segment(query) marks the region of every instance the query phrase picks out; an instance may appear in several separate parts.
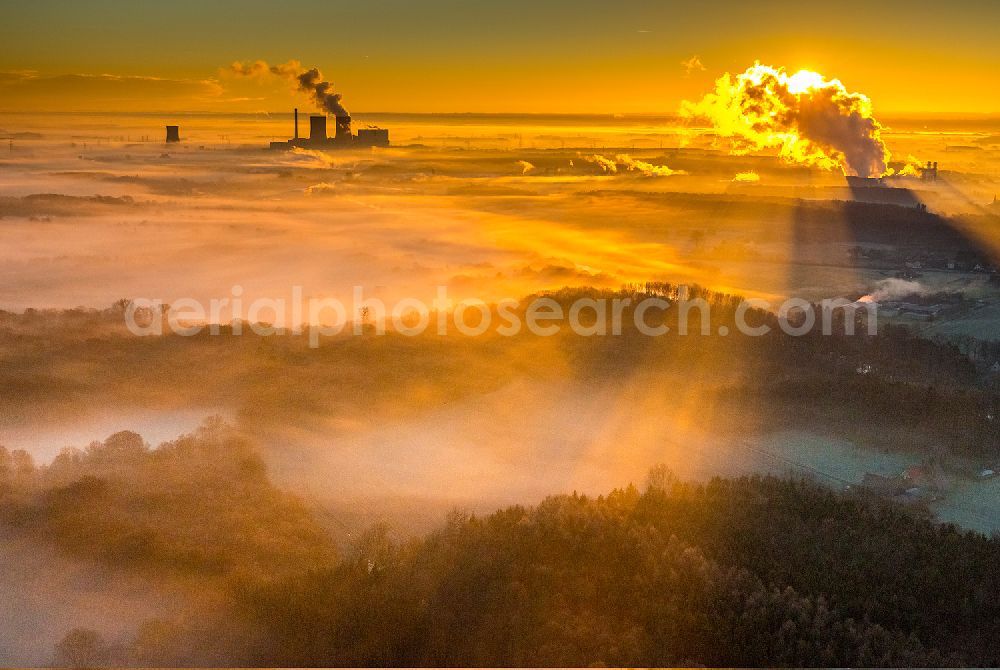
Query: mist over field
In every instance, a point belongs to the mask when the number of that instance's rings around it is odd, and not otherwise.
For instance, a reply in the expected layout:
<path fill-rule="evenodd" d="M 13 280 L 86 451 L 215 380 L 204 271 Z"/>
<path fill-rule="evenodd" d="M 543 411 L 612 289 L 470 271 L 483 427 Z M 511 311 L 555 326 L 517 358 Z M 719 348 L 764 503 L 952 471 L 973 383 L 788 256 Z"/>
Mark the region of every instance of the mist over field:
<path fill-rule="evenodd" d="M 2 113 L 0 119 L 0 242 L 0 562 L 4 578 L 0 625 L 0 664 L 65 666 L 455 664 L 996 664 L 995 534 L 1000 528 L 1000 479 L 978 476 L 1000 465 L 1000 284 L 996 261 L 1000 246 L 1000 122 L 992 117 L 884 117 L 881 138 L 901 166 L 940 162 L 934 180 L 906 174 L 860 189 L 839 170 L 789 160 L 772 147 L 733 156 L 720 128 L 674 116 L 354 114 L 354 122 L 391 128 L 391 147 L 267 150 L 267 141 L 291 136 L 291 115 Z M 460 333 L 452 310 L 464 299 L 481 301 L 496 323 L 505 299 L 522 320 L 532 299 L 545 297 L 569 311 L 574 300 L 628 299 L 622 334 L 579 336 L 562 323 L 551 336 Z M 786 298 L 878 303 L 877 333 L 784 335 L 777 308 Z M 227 299 L 219 313 L 192 320 L 199 333 L 138 336 L 126 326 L 133 301 L 208 304 Z M 635 325 L 635 306 L 648 297 L 679 303 L 687 295 L 711 305 L 708 332 L 681 336 L 675 309 L 648 316 L 672 334 L 649 338 Z M 369 310 L 415 300 L 450 320 L 447 333 L 377 332 Z M 893 610 L 875 601 L 898 596 L 907 574 L 887 575 L 879 565 L 929 566 L 926 587 Z M 320 298 L 348 305 L 342 331 L 310 341 L 310 327 L 331 326 L 337 315 L 294 308 Z M 740 337 L 735 325 L 740 298 L 759 299 L 753 319 L 772 328 L 767 337 Z M 763 622 L 787 620 L 813 635 L 797 648 Z M 732 631 L 717 623 L 743 607 L 758 625 Z M 283 320 L 305 332 L 263 335 L 249 326 Z M 863 488 L 873 474 L 904 488 L 886 495 Z M 758 656 L 718 653 L 730 633 Z M 646 592 L 674 594 L 646 608 L 627 605 Z M 181 143 L 165 145 L 161 135 L 165 124 L 180 124 Z M 785 540 L 766 535 L 771 513 L 784 520 Z M 768 567 L 774 554 L 788 555 L 788 570 Z M 735 541 L 723 531 L 727 521 L 745 534 Z M 913 470 L 935 482 L 895 479 Z M 705 619 L 686 619 L 686 598 Z M 838 570 L 832 587 L 816 576 Z"/>

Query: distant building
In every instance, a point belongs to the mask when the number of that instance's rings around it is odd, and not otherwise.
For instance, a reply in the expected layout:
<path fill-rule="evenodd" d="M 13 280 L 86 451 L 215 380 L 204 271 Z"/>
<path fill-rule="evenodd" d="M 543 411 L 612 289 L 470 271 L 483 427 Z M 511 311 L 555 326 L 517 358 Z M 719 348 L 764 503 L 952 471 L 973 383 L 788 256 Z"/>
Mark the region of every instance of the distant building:
<path fill-rule="evenodd" d="M 884 186 L 884 182 L 881 178 L 877 177 L 846 176 L 847 183 L 852 188 L 879 188 Z"/>
<path fill-rule="evenodd" d="M 845 176 L 850 194 L 850 200 L 871 204 L 893 205 L 923 210 L 925 206 L 910 189 L 891 186 L 887 180 L 880 177 Z"/>
<path fill-rule="evenodd" d="M 179 126 L 175 125 L 166 125 L 166 142 L 171 143 L 180 142 L 179 131 Z"/>
<path fill-rule="evenodd" d="M 367 146 L 389 146 L 389 138 L 388 129 L 376 128 L 367 128 L 365 129 L 360 129 L 357 134 L 357 141 L 361 144 Z"/>
<path fill-rule="evenodd" d="M 925 466 L 912 466 L 905 469 L 901 477 L 911 486 L 926 486 L 932 483 L 934 477 L 929 467 Z"/>
<path fill-rule="evenodd" d="M 925 494 L 930 494 L 934 492 L 940 491 L 944 476 L 944 472 L 939 461 L 935 459 L 931 458 L 919 465 L 911 466 L 905 469 L 901 475 L 901 477 L 906 483 L 907 488 L 918 488 Z"/>
<path fill-rule="evenodd" d="M 327 137 L 327 115 L 311 115 L 309 119 L 310 125 L 310 133 L 308 138 L 300 138 L 298 130 L 298 109 L 294 113 L 294 138 L 287 141 L 272 141 L 269 148 L 279 150 L 289 150 L 296 147 L 318 149 L 332 149 L 389 146 L 389 130 L 380 128 L 368 128 L 360 130 L 355 136 L 351 131 L 351 116 L 335 116 L 335 133 L 333 137 Z"/>

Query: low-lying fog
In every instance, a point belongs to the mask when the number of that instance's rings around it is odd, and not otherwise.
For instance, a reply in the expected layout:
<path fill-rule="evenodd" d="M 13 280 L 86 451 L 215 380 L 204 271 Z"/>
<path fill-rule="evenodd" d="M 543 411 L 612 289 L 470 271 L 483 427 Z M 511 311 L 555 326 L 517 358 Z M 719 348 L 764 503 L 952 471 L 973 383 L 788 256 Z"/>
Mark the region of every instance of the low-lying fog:
<path fill-rule="evenodd" d="M 719 291 L 759 297 L 854 298 L 888 288 L 886 273 L 846 262 L 857 244 L 857 223 L 844 212 L 851 193 L 841 175 L 786 165 L 769 156 L 733 157 L 713 149 L 711 135 L 677 126 L 671 119 L 538 119 L 427 117 L 356 118 L 390 127 L 393 148 L 342 152 L 271 152 L 265 141 L 287 136 L 290 118 L 187 116 L 179 120 L 184 143 L 168 147 L 159 142 L 165 119 L 149 116 L 0 115 L 0 128 L 20 135 L 0 152 L 0 310 L 105 309 L 121 298 L 209 301 L 234 296 L 291 300 L 296 285 L 309 297 L 333 297 L 351 305 L 354 287 L 387 303 L 413 297 L 430 304 L 441 285 L 453 301 L 471 297 L 491 302 L 574 285 L 608 289 L 650 281 L 697 283 Z M 682 479 L 755 473 L 808 474 L 839 488 L 871 472 L 893 475 L 919 457 L 905 451 L 879 451 L 821 430 L 764 426 L 762 416 L 730 416 L 716 402 L 729 375 L 742 371 L 738 359 L 682 381 L 613 371 L 581 377 L 571 372 L 578 360 L 556 349 L 479 345 L 337 343 L 314 352 L 225 336 L 188 348 L 183 339 L 137 345 L 107 338 L 101 326 L 50 313 L 37 325 L 4 326 L 0 363 L 8 387 L 0 411 L 0 444 L 48 463 L 66 446 L 84 447 L 120 430 L 135 430 L 152 446 L 194 431 L 206 416 L 220 415 L 255 441 L 277 486 L 295 492 L 325 517 L 341 542 L 379 519 L 390 519 L 401 536 L 433 528 L 452 506 L 481 511 L 574 490 L 596 494 L 641 479 L 652 464 L 667 463 Z M 6 607 L 0 608 L 0 664 L 48 664 L 53 646 L 72 626 L 90 626 L 113 638 L 129 626 L 107 612 L 145 619 L 171 608 L 177 584 L 145 592 L 131 579 L 12 538 L 0 545 Z M 895 183 L 990 252 L 1000 247 L 1000 235 L 981 224 L 1000 185 L 1000 134 L 992 122 L 936 134 L 902 122 L 884 135 L 895 155 L 940 161 L 940 180 Z M 933 509 L 939 516 L 985 532 L 998 527 L 1000 491 L 993 485 L 951 497 Z M 962 291 L 971 300 L 997 297 L 986 280 L 941 273 L 920 278 L 921 292 Z"/>
<path fill-rule="evenodd" d="M 775 157 L 730 157 L 713 148 L 711 135 L 679 126 L 670 118 L 363 117 L 355 121 L 389 126 L 394 148 L 339 152 L 271 152 L 262 146 L 287 132 L 290 119 L 274 116 L 184 116 L 181 145 L 160 144 L 163 117 L 0 115 L 0 127 L 18 135 L 0 159 L 4 178 L 0 194 L 0 305 L 3 309 L 104 307 L 121 298 L 196 299 L 230 298 L 238 285 L 246 305 L 259 296 L 291 302 L 293 287 L 302 287 L 304 297 L 334 297 L 351 306 L 354 287 L 388 304 L 409 297 L 431 304 L 438 286 L 446 286 L 450 299 L 477 298 L 490 302 L 570 285 L 614 288 L 627 283 L 662 279 L 696 283 L 746 296 L 823 298 L 865 294 L 884 277 L 841 262 L 855 239 L 839 208 L 823 202 L 851 198 L 841 175 L 781 164 Z M 472 404 L 442 409 L 407 424 L 339 436 L 321 461 L 353 475 L 341 481 L 421 496 L 446 488 L 455 498 L 537 496 L 551 486 L 596 489 L 635 477 L 662 457 L 666 437 L 631 435 L 632 451 L 626 460 L 603 451 L 601 436 L 615 416 L 602 389 L 548 389 L 520 397 L 511 386 L 495 402 L 532 413 L 510 422 L 508 441 L 527 451 L 478 456 L 465 451 L 487 416 L 498 430 L 497 407 Z M 893 155 L 940 161 L 940 181 L 899 181 L 938 214 L 981 213 L 998 187 L 1000 136 L 991 121 L 975 124 L 941 121 L 940 135 L 914 119 L 893 124 L 885 136 Z M 204 415 L 226 413 L 228 408 L 181 401 L 172 407 L 86 408 L 65 424 L 8 418 L 0 442 L 48 461 L 62 446 L 89 443 L 119 429 L 137 429 L 153 444 L 193 429 Z M 724 471 L 733 462 L 725 455 L 692 476 Z M 311 464 L 300 469 L 320 481 Z M 817 221 L 826 233 L 811 235 Z M 350 466 L 337 460 L 352 453 Z"/>
<path fill-rule="evenodd" d="M 848 291 L 864 287 L 855 274 L 823 267 L 853 241 L 836 209 L 824 216 L 841 237 L 814 242 L 802 237 L 799 199 L 844 200 L 852 197 L 841 175 L 784 165 L 768 157 L 732 157 L 711 149 L 711 138 L 658 121 L 615 122 L 521 128 L 504 125 L 448 125 L 449 120 L 374 119 L 388 124 L 397 147 L 361 151 L 284 153 L 265 150 L 265 135 L 286 132 L 284 119 L 185 117 L 181 145 L 134 141 L 142 134 L 160 139 L 156 118 L 60 118 L 4 115 L 0 125 L 10 131 L 39 131 L 41 139 L 16 140 L 0 158 L 4 176 L 0 207 L 0 308 L 104 306 L 122 297 L 225 299 L 238 284 L 247 302 L 258 296 L 290 299 L 292 286 L 301 286 L 305 296 L 348 298 L 354 285 L 389 301 L 411 296 L 429 301 L 438 285 L 448 286 L 450 296 L 496 300 L 569 284 L 613 287 L 667 276 L 753 296 Z M 898 155 L 940 160 L 942 180 L 899 182 L 937 212 L 981 211 L 997 190 L 998 143 L 988 127 L 961 135 L 888 134 L 889 145 Z M 518 146 L 493 147 L 485 140 L 505 132 L 520 136 Z M 976 150 L 944 151 L 959 142 L 969 142 Z M 801 261 L 820 267 L 805 274 L 794 269 Z M 433 146 L 413 145 L 434 136 Z M 736 181 L 752 172 L 757 181 Z M 675 173 L 660 177 L 663 165 Z"/>

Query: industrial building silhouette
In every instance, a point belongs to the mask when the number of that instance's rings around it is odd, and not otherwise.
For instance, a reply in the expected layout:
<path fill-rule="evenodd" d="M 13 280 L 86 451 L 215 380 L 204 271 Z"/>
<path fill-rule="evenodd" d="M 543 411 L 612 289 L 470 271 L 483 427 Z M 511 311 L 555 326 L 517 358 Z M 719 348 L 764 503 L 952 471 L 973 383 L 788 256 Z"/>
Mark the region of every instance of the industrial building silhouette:
<path fill-rule="evenodd" d="M 327 123 L 328 117 L 324 114 L 310 115 L 309 120 L 309 138 L 303 138 L 299 137 L 298 110 L 294 110 L 294 138 L 286 141 L 273 141 L 269 144 L 271 149 L 285 150 L 296 147 L 311 148 L 340 148 L 389 146 L 389 129 L 375 128 L 359 129 L 356 135 L 352 132 L 350 116 L 343 115 L 335 117 L 335 134 L 331 137 L 327 136 Z"/>

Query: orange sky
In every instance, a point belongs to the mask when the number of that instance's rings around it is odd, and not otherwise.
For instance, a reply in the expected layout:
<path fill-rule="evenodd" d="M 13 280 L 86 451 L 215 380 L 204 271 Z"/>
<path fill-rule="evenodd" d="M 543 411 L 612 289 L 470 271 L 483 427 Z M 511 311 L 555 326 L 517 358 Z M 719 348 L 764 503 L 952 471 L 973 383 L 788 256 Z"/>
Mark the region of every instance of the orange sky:
<path fill-rule="evenodd" d="M 302 61 L 306 66 L 318 66 L 344 95 L 345 106 L 356 111 L 472 112 L 675 112 L 682 99 L 698 98 L 723 71 L 740 72 L 756 60 L 791 70 L 812 68 L 872 97 L 877 112 L 1000 112 L 1000 2 L 958 0 L 943 7 L 940 2 L 843 2 L 821 7 L 814 3 L 724 2 L 689 4 L 657 2 L 570 0 L 486 2 L 374 0 L 361 4 L 306 0 L 281 5 L 257 0 L 144 4 L 102 0 L 85 3 L 49 1 L 9 6 L 0 27 L 0 110 L 246 111 L 281 110 L 307 101 L 291 93 L 288 82 L 233 79 L 221 71 L 234 60 Z M 697 55 L 704 68 L 686 69 L 681 63 Z"/>

